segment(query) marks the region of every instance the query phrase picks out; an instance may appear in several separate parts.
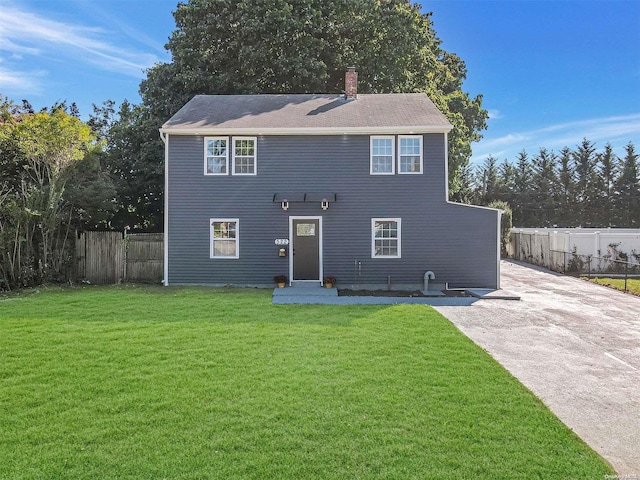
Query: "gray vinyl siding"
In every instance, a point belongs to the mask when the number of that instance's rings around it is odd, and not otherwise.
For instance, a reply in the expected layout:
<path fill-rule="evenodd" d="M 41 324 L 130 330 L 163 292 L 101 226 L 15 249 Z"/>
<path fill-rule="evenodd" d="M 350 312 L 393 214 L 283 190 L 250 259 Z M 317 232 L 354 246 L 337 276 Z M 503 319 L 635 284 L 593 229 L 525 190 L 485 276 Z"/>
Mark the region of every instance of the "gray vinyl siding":
<path fill-rule="evenodd" d="M 446 203 L 445 135 L 425 133 L 423 143 L 424 160 L 423 175 L 369 175 L 369 135 L 329 136 L 269 136 L 257 137 L 257 176 L 204 176 L 203 136 L 169 135 L 168 186 L 168 284 L 237 285 L 271 285 L 274 274 L 289 274 L 289 258 L 278 257 L 274 239 L 289 238 L 289 216 L 321 216 L 323 224 L 323 274 L 337 277 L 340 284 L 386 284 L 388 275 L 394 285 L 421 285 L 424 271 L 431 270 L 436 273 L 436 282 L 469 287 L 495 287 L 497 280 L 497 211 Z M 371 258 L 371 218 L 398 217 L 402 219 L 402 259 Z M 239 259 L 210 259 L 210 237 L 209 222 L 210 218 L 239 218 Z M 324 212 L 318 203 L 291 203 L 288 212 L 272 201 L 275 193 L 308 192 L 335 193 L 338 199 Z"/>

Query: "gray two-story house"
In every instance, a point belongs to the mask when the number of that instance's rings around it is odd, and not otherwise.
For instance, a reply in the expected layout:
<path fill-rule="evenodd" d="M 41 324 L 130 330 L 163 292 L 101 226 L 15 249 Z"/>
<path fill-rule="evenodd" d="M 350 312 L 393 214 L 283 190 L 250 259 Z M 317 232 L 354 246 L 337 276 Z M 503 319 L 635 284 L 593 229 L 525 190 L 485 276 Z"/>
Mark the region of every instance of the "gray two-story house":
<path fill-rule="evenodd" d="M 165 285 L 236 285 L 271 286 L 275 275 L 286 275 L 289 282 L 313 282 L 321 285 L 325 276 L 336 276 L 340 285 L 355 285 L 365 288 L 419 288 L 427 271 L 435 273 L 436 282 L 454 287 L 499 288 L 499 239 L 500 211 L 448 202 L 447 184 L 447 135 L 452 126 L 424 93 L 357 95 L 357 74 L 350 68 L 346 76 L 346 95 L 196 95 L 160 129 L 165 143 Z"/>

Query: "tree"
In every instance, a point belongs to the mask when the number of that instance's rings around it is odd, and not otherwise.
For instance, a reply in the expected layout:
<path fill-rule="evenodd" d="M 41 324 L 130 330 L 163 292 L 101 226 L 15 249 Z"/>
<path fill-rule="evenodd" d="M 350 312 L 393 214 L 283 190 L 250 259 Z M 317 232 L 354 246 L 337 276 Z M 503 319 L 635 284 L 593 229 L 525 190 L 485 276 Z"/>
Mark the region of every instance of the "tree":
<path fill-rule="evenodd" d="M 516 168 L 505 158 L 498 169 L 499 182 L 498 186 L 499 188 L 497 197 L 509 205 L 514 201 L 514 195 L 516 172 Z M 508 215 L 512 215 L 511 209 Z"/>
<path fill-rule="evenodd" d="M 24 199 L 26 212 L 34 218 L 35 226 L 34 240 L 41 243 L 41 249 L 34 248 L 41 278 L 45 277 L 49 271 L 59 272 L 63 262 L 67 261 L 66 252 L 72 220 L 72 211 L 64 196 L 67 183 L 75 166 L 89 153 L 99 148 L 91 134 L 89 126 L 59 108 L 50 113 L 39 113 L 27 116 L 18 124 L 16 131 L 20 150 L 25 159 L 29 187 L 25 191 Z"/>
<path fill-rule="evenodd" d="M 638 154 L 635 153 L 634 144 L 630 143 L 625 148 L 626 153 L 623 160 L 622 169 L 615 186 L 615 194 L 617 198 L 615 205 L 618 218 L 618 227 L 638 228 L 640 225 L 640 181 L 638 161 Z"/>
<path fill-rule="evenodd" d="M 469 164 L 461 166 L 460 171 L 460 178 L 459 176 L 460 187 L 456 196 L 456 201 L 467 204 L 472 204 L 478 201 L 473 186 L 475 178 L 473 167 Z"/>
<path fill-rule="evenodd" d="M 67 268 L 71 265 L 73 244 L 71 236 L 77 225 L 78 216 L 75 201 L 82 201 L 80 195 L 90 186 L 95 186 L 96 172 L 92 165 L 101 146 L 86 124 L 67 112 L 65 104 L 58 104 L 50 111 L 33 112 L 27 101 L 20 107 L 5 99 L 0 106 L 0 157 L 3 166 L 0 181 L 0 276 L 6 286 L 27 285 L 60 278 L 67 273 Z M 92 192 L 98 201 L 95 188 Z M 109 181 L 103 181 L 105 187 Z"/>
<path fill-rule="evenodd" d="M 514 225 L 523 227 L 530 225 L 531 211 L 530 201 L 532 192 L 531 182 L 533 174 L 527 153 L 523 150 L 517 156 L 514 177 L 514 200 L 511 206 L 513 213 L 513 221 Z"/>
<path fill-rule="evenodd" d="M 106 146 L 100 157 L 100 165 L 111 174 L 115 192 L 110 209 L 112 213 L 94 226 L 97 228 L 103 228 L 121 230 L 125 228 L 153 231 L 162 231 L 163 221 L 163 198 L 164 180 L 162 159 L 163 145 L 158 134 L 158 126 L 148 109 L 141 105 L 132 105 L 125 100 L 116 114 L 113 102 L 106 101 L 102 107 L 94 106 L 94 111 L 89 122 L 93 130 L 106 141 Z"/>
<path fill-rule="evenodd" d="M 557 214 L 555 223 L 563 227 L 570 227 L 578 223 L 574 209 L 575 189 L 575 172 L 572 161 L 572 152 L 568 147 L 564 147 L 560 152 L 558 159 L 558 180 L 556 194 Z"/>
<path fill-rule="evenodd" d="M 533 192 L 532 199 L 533 215 L 530 221 L 534 225 L 544 227 L 550 226 L 555 223 L 554 218 L 557 206 L 556 201 L 556 188 L 557 180 L 555 160 L 555 154 L 542 147 L 533 159 L 533 169 L 532 184 Z"/>
<path fill-rule="evenodd" d="M 479 201 L 481 205 L 487 205 L 491 202 L 497 199 L 499 191 L 499 184 L 497 160 L 493 156 L 489 155 L 485 160 L 483 164 L 479 169 L 477 175 L 479 187 Z"/>
<path fill-rule="evenodd" d="M 597 176 L 595 168 L 597 160 L 595 154 L 596 150 L 594 144 L 585 138 L 572 154 L 574 163 L 575 177 L 575 206 L 580 225 L 585 226 L 591 226 L 595 224 L 596 218 L 595 211 L 597 207 L 598 198 L 597 189 Z"/>
<path fill-rule="evenodd" d="M 613 215 L 614 211 L 612 207 L 614 203 L 614 190 L 616 178 L 618 174 L 618 167 L 619 161 L 614 152 L 611 144 L 607 143 L 603 152 L 596 154 L 598 174 L 595 181 L 598 197 L 595 210 L 596 221 L 599 226 L 612 226 L 614 221 Z"/>
<path fill-rule="evenodd" d="M 419 5 L 403 0 L 296 0 L 192 0 L 180 5 L 174 13 L 176 28 L 167 45 L 172 54 L 172 63 L 158 64 L 150 69 L 140 88 L 143 104 L 158 126 L 196 94 L 317 93 L 339 93 L 343 91 L 344 70 L 354 64 L 359 70 L 359 93 L 426 92 L 454 126 L 449 138 L 449 175 L 451 197 L 456 200 L 465 195 L 463 176 L 471 154 L 471 142 L 478 140 L 486 125 L 487 113 L 482 107 L 482 96 L 471 97 L 461 89 L 467 73 L 465 63 L 458 57 L 441 49 L 429 13 L 421 14 Z"/>

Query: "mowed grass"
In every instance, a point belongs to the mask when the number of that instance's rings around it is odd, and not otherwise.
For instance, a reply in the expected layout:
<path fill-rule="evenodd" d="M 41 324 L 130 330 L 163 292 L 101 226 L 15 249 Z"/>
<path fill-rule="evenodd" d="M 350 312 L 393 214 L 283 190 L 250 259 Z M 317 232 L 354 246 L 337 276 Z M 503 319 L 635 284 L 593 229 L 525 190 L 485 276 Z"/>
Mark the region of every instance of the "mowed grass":
<path fill-rule="evenodd" d="M 270 292 L 258 290 L 227 290 L 125 286 L 66 289 L 0 297 L 0 479 L 348 479 L 555 479 L 601 478 L 614 472 L 534 396 L 434 310 L 425 306 L 310 306 L 270 305 Z"/>
<path fill-rule="evenodd" d="M 620 290 L 624 291 L 625 287 L 625 283 L 624 278 L 595 278 L 591 279 L 596 283 L 614 288 Z M 633 279 L 629 278 L 627 281 L 627 291 L 631 292 L 635 294 L 640 295 L 640 279 Z"/>

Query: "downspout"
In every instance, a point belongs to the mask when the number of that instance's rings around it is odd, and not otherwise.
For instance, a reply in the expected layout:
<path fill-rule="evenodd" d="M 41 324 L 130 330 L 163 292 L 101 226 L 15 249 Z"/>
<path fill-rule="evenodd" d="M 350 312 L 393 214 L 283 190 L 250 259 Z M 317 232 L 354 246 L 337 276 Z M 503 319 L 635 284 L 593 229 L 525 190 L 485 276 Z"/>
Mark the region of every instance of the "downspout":
<path fill-rule="evenodd" d="M 501 274 L 500 276 L 501 256 L 501 245 L 502 239 L 501 237 L 502 233 L 501 226 L 501 222 L 502 216 L 504 212 L 503 210 L 498 210 L 497 227 L 498 242 L 497 243 L 498 247 L 497 248 L 497 268 L 496 289 L 499 290 L 500 288 L 500 280 Z"/>
<path fill-rule="evenodd" d="M 159 130 L 159 135 L 165 147 L 165 154 L 164 165 L 165 169 L 164 188 L 164 218 L 163 251 L 163 285 L 168 286 L 168 241 L 168 182 L 169 184 L 168 171 L 169 135 L 164 133 L 160 128 Z"/>
<path fill-rule="evenodd" d="M 450 202 L 449 195 L 449 188 L 448 184 L 449 180 L 448 167 L 449 160 L 448 143 L 448 132 L 444 132 L 444 148 L 445 160 L 444 164 L 445 190 L 445 202 Z"/>

